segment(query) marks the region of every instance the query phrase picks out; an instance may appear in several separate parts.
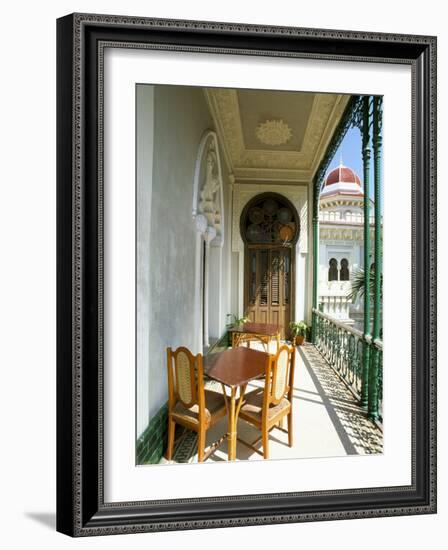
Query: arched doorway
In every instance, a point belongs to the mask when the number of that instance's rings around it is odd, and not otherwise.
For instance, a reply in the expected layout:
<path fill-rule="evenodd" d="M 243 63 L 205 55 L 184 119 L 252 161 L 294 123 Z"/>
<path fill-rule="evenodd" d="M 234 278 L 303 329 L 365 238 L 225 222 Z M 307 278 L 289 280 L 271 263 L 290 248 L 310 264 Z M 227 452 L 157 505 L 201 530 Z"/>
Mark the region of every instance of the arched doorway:
<path fill-rule="evenodd" d="M 245 244 L 244 295 L 244 313 L 253 322 L 276 324 L 281 327 L 283 339 L 288 331 L 289 322 L 293 319 L 295 300 L 294 292 L 295 286 L 295 247 L 300 231 L 300 221 L 296 210 L 289 200 L 277 193 L 263 193 L 250 200 L 242 212 L 240 223 L 241 236 Z"/>

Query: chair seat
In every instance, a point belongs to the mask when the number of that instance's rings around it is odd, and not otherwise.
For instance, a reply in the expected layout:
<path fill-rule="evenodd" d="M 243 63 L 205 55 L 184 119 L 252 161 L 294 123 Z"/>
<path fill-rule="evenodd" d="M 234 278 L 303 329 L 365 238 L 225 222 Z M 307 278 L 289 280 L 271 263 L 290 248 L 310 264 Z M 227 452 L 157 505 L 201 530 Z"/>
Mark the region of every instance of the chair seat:
<path fill-rule="evenodd" d="M 226 409 L 224 398 L 222 394 L 209 390 L 205 390 L 205 422 L 209 425 L 212 421 L 225 415 Z M 172 414 L 173 419 L 199 425 L 199 406 L 196 404 L 189 408 L 186 408 L 179 400 L 174 407 Z"/>
<path fill-rule="evenodd" d="M 259 388 L 245 395 L 245 401 L 241 408 L 239 417 L 249 421 L 253 421 L 257 424 L 262 424 L 262 419 L 263 397 L 264 392 L 263 388 Z M 283 398 L 278 405 L 270 405 L 268 413 L 268 422 L 271 423 L 289 413 L 291 406 L 290 402 L 285 398 Z"/>

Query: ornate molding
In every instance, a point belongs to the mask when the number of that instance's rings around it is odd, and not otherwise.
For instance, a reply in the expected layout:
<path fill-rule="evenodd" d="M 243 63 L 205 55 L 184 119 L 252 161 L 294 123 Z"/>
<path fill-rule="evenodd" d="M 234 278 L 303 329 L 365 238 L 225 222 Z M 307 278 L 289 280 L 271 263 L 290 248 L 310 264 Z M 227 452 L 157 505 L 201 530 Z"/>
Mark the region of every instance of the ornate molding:
<path fill-rule="evenodd" d="M 259 172 L 254 178 L 263 177 L 264 172 L 268 170 L 270 179 L 282 179 L 282 172 L 300 171 L 303 179 L 309 181 L 314 171 L 315 163 L 319 162 L 323 149 L 343 113 L 348 100 L 346 96 L 334 94 L 316 94 L 303 141 L 303 146 L 300 151 L 268 150 L 254 150 L 246 149 L 241 124 L 241 118 L 236 90 L 229 89 L 209 88 L 206 92 L 209 105 L 219 133 L 225 145 L 226 153 L 236 178 L 243 176 L 248 177 L 244 170 L 251 169 Z M 299 179 L 296 172 L 293 179 Z M 274 173 L 278 170 L 279 174 Z"/>
<path fill-rule="evenodd" d="M 235 169 L 237 180 L 242 184 L 245 180 L 249 183 L 268 183 L 276 185 L 279 184 L 297 184 L 308 185 L 312 178 L 313 172 L 310 170 L 304 170 L 273 168 L 239 167 Z"/>
<path fill-rule="evenodd" d="M 208 235 L 213 234 L 213 239 L 215 239 L 211 244 L 218 246 L 222 246 L 224 239 L 223 211 L 224 207 L 223 194 L 223 186 L 222 173 L 218 142 L 216 133 L 211 130 L 207 130 L 203 135 L 199 144 L 195 167 L 193 186 L 193 197 L 192 216 L 196 223 L 196 229 L 204 236 L 209 228 Z M 212 242 L 211 238 L 207 242 Z"/>
<path fill-rule="evenodd" d="M 287 143 L 291 138 L 293 133 L 291 128 L 281 119 L 279 120 L 266 120 L 265 122 L 259 123 L 256 129 L 256 136 L 259 141 L 265 145 L 278 146 Z"/>
<path fill-rule="evenodd" d="M 210 226 L 208 226 L 205 231 L 204 234 L 204 239 L 206 243 L 206 244 L 210 244 L 216 237 L 217 236 L 217 232 L 215 228 Z"/>
<path fill-rule="evenodd" d="M 355 228 L 348 228 L 339 226 L 335 227 L 323 227 L 320 224 L 319 234 L 321 241 L 329 241 L 325 244 L 330 244 L 331 240 L 336 242 L 333 244 L 344 244 L 340 241 L 356 241 L 363 242 L 364 238 L 364 234 L 362 225 L 359 229 Z M 375 231 L 371 230 L 371 236 L 373 237 Z"/>
<path fill-rule="evenodd" d="M 206 232 L 208 226 L 208 222 L 206 217 L 201 214 L 199 214 L 195 216 L 196 229 L 198 233 L 203 234 Z"/>

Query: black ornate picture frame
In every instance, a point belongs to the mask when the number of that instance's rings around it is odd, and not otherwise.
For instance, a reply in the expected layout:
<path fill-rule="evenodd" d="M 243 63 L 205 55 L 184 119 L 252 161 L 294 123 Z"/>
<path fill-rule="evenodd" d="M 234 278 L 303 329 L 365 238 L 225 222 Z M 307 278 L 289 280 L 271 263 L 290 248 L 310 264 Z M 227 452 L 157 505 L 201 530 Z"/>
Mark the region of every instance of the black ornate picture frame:
<path fill-rule="evenodd" d="M 71 536 L 82 536 L 235 526 L 432 513 L 436 512 L 436 37 L 284 27 L 268 27 L 227 23 L 167 20 L 104 15 L 72 14 L 57 21 L 57 271 L 57 392 L 57 530 Z M 110 503 L 104 501 L 103 462 L 103 192 L 102 59 L 105 43 L 115 43 L 122 48 L 150 47 L 180 51 L 350 61 L 407 64 L 412 71 L 412 234 L 412 485 L 404 486 L 293 493 L 223 496 L 156 501 L 149 494 L 146 501 Z"/>

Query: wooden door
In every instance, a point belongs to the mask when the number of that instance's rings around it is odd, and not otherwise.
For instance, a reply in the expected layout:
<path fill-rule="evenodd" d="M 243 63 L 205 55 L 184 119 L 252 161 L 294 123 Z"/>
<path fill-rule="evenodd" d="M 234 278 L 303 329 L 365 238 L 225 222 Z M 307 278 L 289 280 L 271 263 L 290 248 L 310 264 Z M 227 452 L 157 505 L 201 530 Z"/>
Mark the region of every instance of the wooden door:
<path fill-rule="evenodd" d="M 291 314 L 292 290 L 291 247 L 248 246 L 246 250 L 245 283 L 245 310 L 246 314 L 252 322 L 275 324 L 281 327 L 282 339 L 288 334 L 288 328 Z"/>

